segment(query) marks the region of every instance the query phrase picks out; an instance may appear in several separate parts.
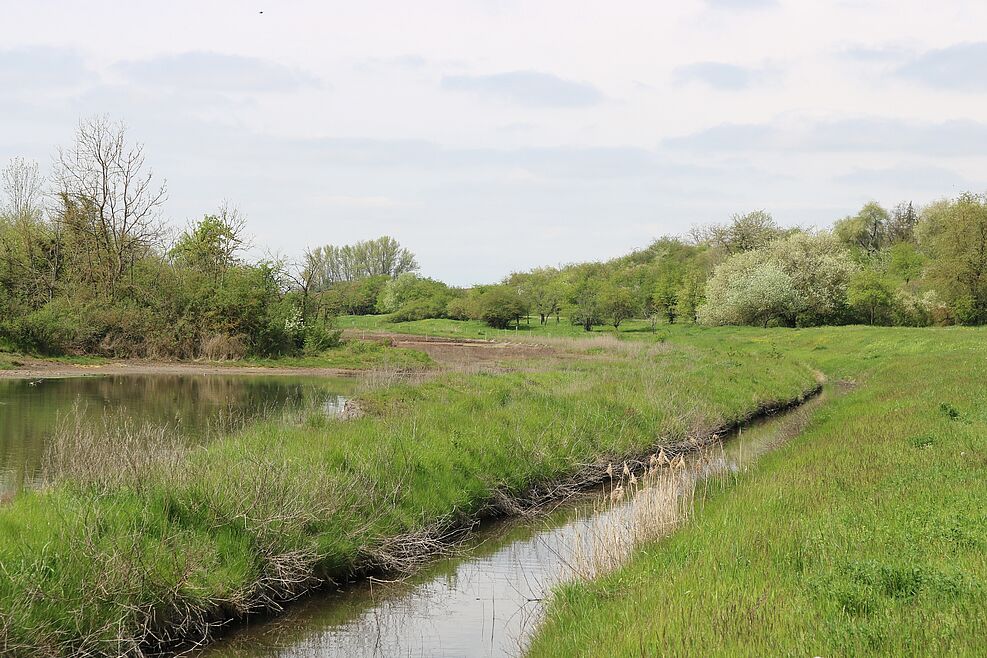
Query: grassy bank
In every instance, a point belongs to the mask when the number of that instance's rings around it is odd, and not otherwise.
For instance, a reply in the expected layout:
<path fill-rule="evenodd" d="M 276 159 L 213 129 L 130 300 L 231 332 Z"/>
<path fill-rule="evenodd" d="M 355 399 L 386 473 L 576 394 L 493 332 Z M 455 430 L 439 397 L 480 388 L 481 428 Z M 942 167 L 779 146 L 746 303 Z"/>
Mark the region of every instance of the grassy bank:
<path fill-rule="evenodd" d="M 401 322 L 391 322 L 388 315 L 365 315 L 361 316 L 341 316 L 336 322 L 341 329 L 377 331 L 440 337 L 501 340 L 509 340 L 513 337 L 546 336 L 582 338 L 589 335 L 610 334 L 651 334 L 651 325 L 647 320 L 633 319 L 626 320 L 616 329 L 611 326 L 595 326 L 592 332 L 586 332 L 582 325 L 574 324 L 564 317 L 558 323 L 553 316 L 545 325 L 541 325 L 537 316 L 507 329 L 495 329 L 483 322 L 474 320 L 431 319 Z"/>
<path fill-rule="evenodd" d="M 293 357 L 265 358 L 248 358 L 233 365 L 261 366 L 266 367 L 333 368 L 351 370 L 381 369 L 418 370 L 435 365 L 429 356 L 422 351 L 389 346 L 377 341 L 346 340 L 341 345 L 316 355 Z"/>
<path fill-rule="evenodd" d="M 249 357 L 216 361 L 201 360 L 185 361 L 151 361 L 152 364 L 189 363 L 226 367 L 232 370 L 241 367 L 328 369 L 363 371 L 378 369 L 383 370 L 405 370 L 416 371 L 426 369 L 435 365 L 432 359 L 422 351 L 391 346 L 376 340 L 355 340 L 343 340 L 339 345 L 319 353 L 300 356 L 264 357 Z M 84 367 L 110 366 L 121 361 L 106 357 L 93 355 L 74 355 L 56 356 L 0 351 L 0 370 L 22 369 L 27 371 L 38 370 L 40 375 L 53 364 Z M 122 363 L 134 363 L 125 359 Z"/>
<path fill-rule="evenodd" d="M 722 480 L 685 528 L 643 550 L 625 567 L 596 581 L 565 586 L 558 594 L 530 651 L 530 656 L 757 655 L 980 655 L 987 635 L 987 397 L 987 334 L 977 330 L 907 330 L 844 328 L 794 332 L 745 330 L 700 333 L 683 328 L 669 340 L 692 345 L 714 340 L 721 344 L 768 342 L 836 377 L 853 378 L 816 416 L 806 432 L 738 478 Z"/>
<path fill-rule="evenodd" d="M 508 512 L 531 497 L 534 490 L 548 491 L 596 461 L 643 453 L 656 444 L 706 432 L 774 402 L 792 399 L 816 385 L 812 370 L 766 343 L 704 346 L 607 342 L 588 346 L 568 342 L 565 358 L 519 364 L 519 371 L 498 375 L 443 374 L 419 385 L 395 384 L 362 394 L 363 418 L 345 422 L 314 416 L 298 425 L 266 423 L 193 452 L 181 452 L 166 444 L 129 452 L 125 446 L 100 451 L 106 467 L 74 472 L 47 490 L 23 493 L 0 511 L 0 647 L 6 653 L 31 655 L 132 654 L 165 641 L 202 639 L 211 623 L 240 616 L 327 580 L 338 581 L 368 568 L 406 567 L 437 547 L 437 535 L 487 514 Z M 61 464 L 83 463 L 70 453 L 93 445 L 95 436 L 68 442 Z"/>

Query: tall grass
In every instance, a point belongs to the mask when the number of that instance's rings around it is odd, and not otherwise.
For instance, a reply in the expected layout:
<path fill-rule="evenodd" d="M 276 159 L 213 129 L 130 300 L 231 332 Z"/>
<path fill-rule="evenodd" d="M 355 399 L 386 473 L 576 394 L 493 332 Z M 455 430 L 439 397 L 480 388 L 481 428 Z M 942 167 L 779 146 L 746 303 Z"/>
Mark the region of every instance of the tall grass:
<path fill-rule="evenodd" d="M 603 464 L 644 455 L 656 445 L 685 440 L 746 417 L 759 408 L 794 399 L 816 385 L 810 368 L 756 345 L 698 350 L 641 345 L 638 349 L 586 353 L 505 374 L 446 373 L 421 382 L 388 381 L 360 393 L 361 417 L 344 422 L 311 416 L 296 423 L 268 420 L 183 455 L 174 467 L 149 469 L 139 482 L 93 481 L 69 468 L 60 482 L 42 491 L 25 492 L 0 511 L 0 647 L 28 655 L 131 655 L 208 637 L 215 625 L 262 608 L 273 608 L 310 588 L 383 568 L 410 568 L 455 532 L 486 516 L 506 513 L 553 494 L 559 485 Z"/>

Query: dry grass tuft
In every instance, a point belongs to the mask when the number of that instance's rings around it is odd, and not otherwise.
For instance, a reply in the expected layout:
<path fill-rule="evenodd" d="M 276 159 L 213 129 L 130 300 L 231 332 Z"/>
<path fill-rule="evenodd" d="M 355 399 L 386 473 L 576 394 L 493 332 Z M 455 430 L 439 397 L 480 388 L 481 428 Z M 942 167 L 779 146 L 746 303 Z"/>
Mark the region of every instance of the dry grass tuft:
<path fill-rule="evenodd" d="M 653 541 L 669 533 L 689 518 L 693 505 L 700 464 L 706 463 L 704 459 L 696 460 L 696 466 L 688 467 L 682 454 L 675 458 L 670 466 L 659 466 L 660 455 L 656 454 L 650 457 L 647 468 L 639 476 L 626 465 L 619 479 L 610 478 L 609 495 L 603 498 L 601 505 L 584 532 L 580 533 L 573 546 L 573 557 L 570 565 L 574 577 L 589 580 L 614 570 L 626 562 L 640 545 Z"/>
<path fill-rule="evenodd" d="M 86 413 L 86 408 L 77 404 L 69 414 L 61 420 L 43 459 L 42 480 L 46 487 L 65 481 L 107 491 L 124 487 L 130 487 L 139 490 L 150 474 L 157 469 L 167 470 L 176 467 L 189 450 L 178 437 L 177 427 L 165 425 L 139 424 L 128 416 L 105 413 L 96 420 Z"/>

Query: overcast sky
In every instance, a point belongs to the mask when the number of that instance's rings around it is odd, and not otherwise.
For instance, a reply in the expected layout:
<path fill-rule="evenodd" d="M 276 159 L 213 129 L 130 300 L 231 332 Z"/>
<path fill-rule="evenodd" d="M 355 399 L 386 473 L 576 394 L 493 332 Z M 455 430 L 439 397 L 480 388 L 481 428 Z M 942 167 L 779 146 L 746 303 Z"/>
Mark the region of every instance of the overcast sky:
<path fill-rule="evenodd" d="M 179 226 L 230 199 L 246 214 L 258 249 L 296 255 L 309 246 L 391 235 L 417 253 L 425 274 L 458 284 L 493 281 L 516 269 L 617 256 L 664 234 L 683 234 L 692 224 L 726 220 L 733 212 L 765 207 L 784 225 L 826 225 L 870 200 L 924 202 L 965 190 L 987 190 L 987 3 L 955 1 L 678 0 L 673 2 L 484 1 L 412 2 L 85 1 L 0 0 L 0 162 L 20 154 L 49 168 L 54 147 L 70 142 L 79 117 L 101 113 L 127 122 L 131 136 L 145 143 L 149 162 L 170 187 L 165 216 Z"/>

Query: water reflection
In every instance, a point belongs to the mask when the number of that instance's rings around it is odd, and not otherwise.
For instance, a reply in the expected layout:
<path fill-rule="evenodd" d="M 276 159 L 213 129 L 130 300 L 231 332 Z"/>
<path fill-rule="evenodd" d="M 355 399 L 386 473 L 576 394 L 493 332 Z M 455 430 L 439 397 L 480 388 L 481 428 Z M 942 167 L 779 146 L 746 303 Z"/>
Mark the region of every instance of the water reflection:
<path fill-rule="evenodd" d="M 132 419 L 137 422 L 171 426 L 181 438 L 193 443 L 201 441 L 234 420 L 252 419 L 269 413 L 321 406 L 330 414 L 339 411 L 354 387 L 353 380 L 303 377 L 220 375 L 121 375 L 39 380 L 0 380 L 0 495 L 35 484 L 46 448 L 58 423 L 76 408 L 93 422 L 107 413 Z"/>

